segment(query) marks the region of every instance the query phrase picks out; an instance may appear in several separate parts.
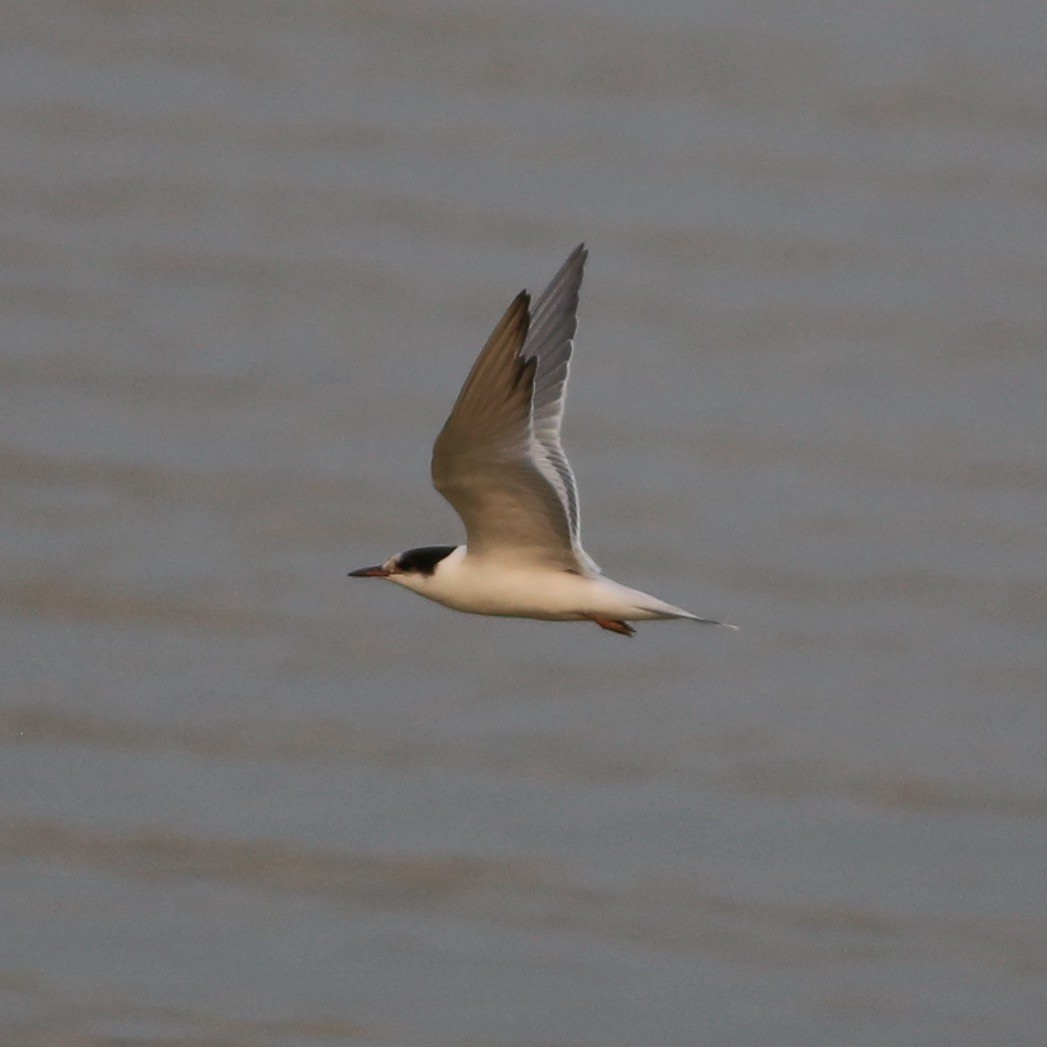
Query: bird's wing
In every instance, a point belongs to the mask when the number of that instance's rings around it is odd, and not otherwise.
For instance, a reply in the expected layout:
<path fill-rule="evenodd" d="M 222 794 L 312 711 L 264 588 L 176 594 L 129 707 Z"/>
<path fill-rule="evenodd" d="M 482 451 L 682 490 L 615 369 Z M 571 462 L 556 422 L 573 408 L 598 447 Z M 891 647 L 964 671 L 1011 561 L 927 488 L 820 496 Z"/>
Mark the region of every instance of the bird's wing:
<path fill-rule="evenodd" d="M 541 367 L 540 356 L 524 355 L 530 321 L 529 296 L 522 291 L 506 311 L 477 359 L 434 446 L 431 470 L 435 487 L 449 501 L 464 521 L 470 554 L 568 570 L 589 569 L 576 551 L 568 505 L 560 489 L 565 484 L 559 471 L 549 465 L 546 445 L 536 437 L 532 405 L 536 398 L 536 380 Z M 562 414 L 562 390 L 570 350 L 568 346 L 559 378 L 553 368 L 543 404 L 557 403 L 556 414 Z M 544 308 L 542 329 L 552 332 L 561 328 L 551 308 Z M 556 340 L 552 334 L 541 336 L 539 349 L 552 349 Z M 541 297 L 553 303 L 555 281 Z M 577 286 L 565 299 L 576 302 Z"/>
<path fill-rule="evenodd" d="M 564 506 L 568 521 L 573 549 L 578 559 L 590 572 L 598 573 L 599 569 L 582 547 L 580 536 L 580 509 L 576 480 L 561 442 L 561 427 L 565 406 L 566 390 L 577 323 L 579 292 L 588 253 L 584 244 L 580 243 L 533 305 L 530 328 L 522 349 L 523 358 L 537 357 L 538 365 L 535 377 L 532 407 L 533 436 L 536 442 L 533 452 L 537 466 L 555 488 Z"/>

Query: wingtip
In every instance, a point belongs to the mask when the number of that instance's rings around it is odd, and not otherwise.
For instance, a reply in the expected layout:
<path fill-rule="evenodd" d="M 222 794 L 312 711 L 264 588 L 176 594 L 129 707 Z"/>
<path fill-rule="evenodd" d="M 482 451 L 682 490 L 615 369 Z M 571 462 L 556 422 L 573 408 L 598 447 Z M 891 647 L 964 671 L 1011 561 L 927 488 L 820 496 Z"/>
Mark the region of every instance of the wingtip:
<path fill-rule="evenodd" d="M 519 292 L 507 309 L 498 328 L 496 328 L 496 333 L 506 328 L 513 327 L 518 330 L 522 330 L 521 347 L 531 321 L 531 297 L 529 292 L 525 289 Z"/>

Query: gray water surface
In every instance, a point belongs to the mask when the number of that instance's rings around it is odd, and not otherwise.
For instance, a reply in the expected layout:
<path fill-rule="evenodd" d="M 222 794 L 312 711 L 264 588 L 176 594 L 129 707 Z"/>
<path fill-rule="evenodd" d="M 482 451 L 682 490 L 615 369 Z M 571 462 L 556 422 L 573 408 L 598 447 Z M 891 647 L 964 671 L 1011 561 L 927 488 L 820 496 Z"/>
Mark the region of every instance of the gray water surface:
<path fill-rule="evenodd" d="M 162 3 L 6 3 L 0 40 L 0 692 L 0 1044 L 7 1045 L 438 1045 L 442 1047 L 1041 1046 L 1047 1014 L 1047 22 L 1040 2 L 780 3 Z M 460 541 L 460 523 L 428 485 L 428 449 L 477 350 L 517 290 L 540 289 L 580 239 L 591 247 L 565 437 L 581 487 L 585 546 L 611 576 L 742 628 L 739 633 L 651 623 L 629 641 L 589 626 L 469 618 L 345 572 L 412 545 Z"/>

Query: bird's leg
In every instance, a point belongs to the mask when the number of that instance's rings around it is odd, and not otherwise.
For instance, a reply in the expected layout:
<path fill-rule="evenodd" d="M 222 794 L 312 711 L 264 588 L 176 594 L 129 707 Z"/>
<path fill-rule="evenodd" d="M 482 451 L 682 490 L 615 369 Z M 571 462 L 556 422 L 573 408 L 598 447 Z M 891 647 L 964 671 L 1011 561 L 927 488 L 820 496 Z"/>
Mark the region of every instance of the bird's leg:
<path fill-rule="evenodd" d="M 636 630 L 625 621 L 606 618 L 595 614 L 586 614 L 585 617 L 596 623 L 603 629 L 617 633 L 626 636 L 631 636 L 635 634 Z"/>

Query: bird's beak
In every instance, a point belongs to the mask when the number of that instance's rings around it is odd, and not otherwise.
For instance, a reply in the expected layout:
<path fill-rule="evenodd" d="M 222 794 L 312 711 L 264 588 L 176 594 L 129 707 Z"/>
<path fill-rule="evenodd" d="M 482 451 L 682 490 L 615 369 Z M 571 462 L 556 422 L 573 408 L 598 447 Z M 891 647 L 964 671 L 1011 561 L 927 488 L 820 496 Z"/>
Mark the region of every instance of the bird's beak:
<path fill-rule="evenodd" d="M 392 572 L 387 568 L 381 565 L 378 565 L 359 569 L 349 572 L 349 577 L 388 577 Z"/>

